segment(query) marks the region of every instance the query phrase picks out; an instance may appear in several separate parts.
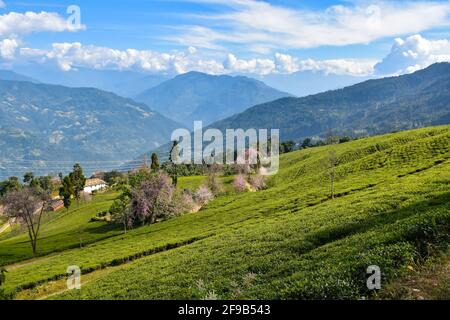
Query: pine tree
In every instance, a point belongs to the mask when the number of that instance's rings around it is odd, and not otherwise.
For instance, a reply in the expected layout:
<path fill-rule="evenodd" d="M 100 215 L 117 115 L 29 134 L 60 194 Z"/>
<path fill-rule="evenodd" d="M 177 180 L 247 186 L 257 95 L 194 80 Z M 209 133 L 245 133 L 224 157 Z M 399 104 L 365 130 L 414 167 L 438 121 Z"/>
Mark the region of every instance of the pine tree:
<path fill-rule="evenodd" d="M 151 157 L 151 169 L 154 171 L 158 170 L 160 166 L 157 154 L 155 153 L 153 153 Z"/>

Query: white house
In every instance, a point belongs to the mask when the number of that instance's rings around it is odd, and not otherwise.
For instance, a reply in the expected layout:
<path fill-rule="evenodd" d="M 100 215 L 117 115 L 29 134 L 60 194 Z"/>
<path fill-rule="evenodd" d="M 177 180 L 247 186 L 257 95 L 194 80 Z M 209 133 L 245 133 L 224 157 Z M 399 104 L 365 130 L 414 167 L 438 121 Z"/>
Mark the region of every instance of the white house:
<path fill-rule="evenodd" d="M 100 179 L 96 178 L 92 179 L 87 179 L 85 183 L 85 186 L 83 191 L 88 194 L 92 194 L 93 191 L 100 190 L 106 188 L 107 186 L 106 182 Z"/>

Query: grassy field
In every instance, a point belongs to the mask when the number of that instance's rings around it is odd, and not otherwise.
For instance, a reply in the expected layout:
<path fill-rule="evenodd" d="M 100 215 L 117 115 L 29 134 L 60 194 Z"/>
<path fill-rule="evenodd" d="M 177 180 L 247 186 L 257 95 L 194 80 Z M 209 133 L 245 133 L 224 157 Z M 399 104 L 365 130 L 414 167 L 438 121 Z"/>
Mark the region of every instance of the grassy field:
<path fill-rule="evenodd" d="M 450 126 L 423 129 L 358 140 L 344 144 L 308 149 L 281 156 L 280 172 L 269 181 L 269 189 L 253 193 L 230 194 L 217 198 L 199 212 L 130 231 L 126 234 L 103 222 L 87 223 L 87 219 L 113 201 L 114 194 L 99 195 L 91 202 L 69 211 L 57 213 L 58 217 L 46 223 L 39 246 L 42 257 L 30 258 L 25 235 L 18 235 L 0 240 L 0 263 L 7 266 L 8 271 L 5 289 L 19 298 L 88 299 L 199 299 L 207 298 L 310 299 L 324 298 L 353 299 L 371 295 L 366 286 L 366 267 L 377 264 L 381 269 L 383 286 L 403 278 L 414 267 L 448 249 L 450 229 Z M 81 266 L 83 286 L 80 291 L 65 291 L 66 268 L 70 265 Z M 330 151 L 336 152 L 338 161 L 336 169 L 336 198 L 329 198 L 330 183 L 327 166 Z M 194 188 L 202 183 L 202 177 L 190 177 L 178 184 L 184 188 Z M 80 249 L 77 235 L 81 227 L 86 235 L 85 245 Z"/>

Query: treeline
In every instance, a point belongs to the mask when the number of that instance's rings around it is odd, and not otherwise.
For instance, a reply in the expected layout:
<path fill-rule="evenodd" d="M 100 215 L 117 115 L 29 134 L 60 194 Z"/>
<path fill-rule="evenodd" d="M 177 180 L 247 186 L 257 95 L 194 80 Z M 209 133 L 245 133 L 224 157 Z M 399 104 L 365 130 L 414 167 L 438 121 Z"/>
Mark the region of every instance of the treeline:
<path fill-rule="evenodd" d="M 356 139 L 358 138 L 354 138 L 347 136 L 339 136 L 333 135 L 328 137 L 324 139 L 320 139 L 306 138 L 300 142 L 296 142 L 292 140 L 285 141 L 280 143 L 280 154 L 292 152 L 298 150 L 304 149 L 324 146 L 328 145 L 345 143 Z"/>

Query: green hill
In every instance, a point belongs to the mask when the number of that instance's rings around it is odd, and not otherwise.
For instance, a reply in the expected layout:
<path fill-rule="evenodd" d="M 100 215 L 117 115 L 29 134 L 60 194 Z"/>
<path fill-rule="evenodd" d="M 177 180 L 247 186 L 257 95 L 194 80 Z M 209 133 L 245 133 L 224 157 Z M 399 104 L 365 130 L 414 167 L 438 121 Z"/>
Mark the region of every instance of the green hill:
<path fill-rule="evenodd" d="M 91 88 L 75 88 L 18 81 L 0 81 L 0 180 L 5 179 L 10 176 L 21 176 L 24 172 L 31 171 L 38 175 L 69 171 L 74 162 L 81 161 L 89 175 L 98 170 L 117 169 L 122 160 L 130 160 L 142 153 L 142 148 L 152 149 L 169 141 L 172 131 L 181 126 L 143 105 L 111 93 Z"/>
<path fill-rule="evenodd" d="M 310 299 L 355 299 L 371 295 L 366 286 L 368 265 L 378 265 L 382 272 L 382 293 L 385 285 L 403 277 L 428 259 L 448 250 L 450 225 L 450 126 L 441 126 L 368 138 L 337 145 L 309 149 L 282 155 L 279 173 L 271 179 L 267 190 L 250 193 L 225 195 L 211 202 L 198 213 L 189 214 L 150 226 L 137 228 L 125 234 L 111 234 L 106 238 L 102 236 L 81 248 L 55 246 L 56 252 L 46 251 L 40 258 L 25 260 L 23 251 L 15 248 L 25 239 L 20 235 L 0 240 L 0 264 L 7 264 L 6 292 L 17 292 L 16 298 L 111 299 L 201 299 L 205 298 Z M 39 245 L 45 249 L 57 242 L 68 227 L 62 220 L 72 218 L 72 229 L 88 225 L 87 216 L 76 220 L 76 211 L 61 218 L 60 226 L 49 233 L 43 233 Z M 81 291 L 65 291 L 66 268 L 71 265 L 79 265 L 83 271 Z M 335 198 L 330 198 L 330 184 L 327 165 L 331 152 L 337 155 Z M 91 229 L 92 234 L 105 233 Z"/>

